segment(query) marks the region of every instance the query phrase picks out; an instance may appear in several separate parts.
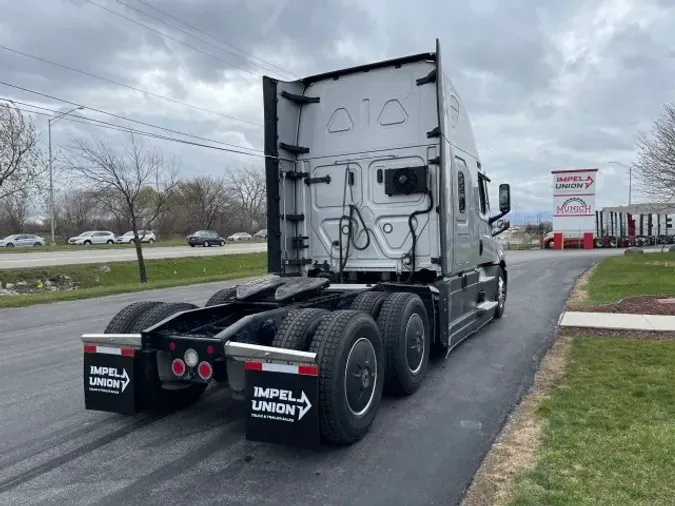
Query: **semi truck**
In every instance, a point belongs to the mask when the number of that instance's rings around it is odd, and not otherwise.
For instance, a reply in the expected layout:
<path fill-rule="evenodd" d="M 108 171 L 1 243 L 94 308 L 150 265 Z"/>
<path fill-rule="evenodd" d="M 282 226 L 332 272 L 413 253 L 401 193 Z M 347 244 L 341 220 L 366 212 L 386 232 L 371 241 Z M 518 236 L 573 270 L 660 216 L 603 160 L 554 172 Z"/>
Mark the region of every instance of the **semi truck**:
<path fill-rule="evenodd" d="M 312 448 L 325 443 L 348 445 L 363 439 L 375 418 L 383 395 L 413 396 L 424 380 L 431 352 L 446 355 L 465 339 L 504 314 L 509 275 L 504 253 L 494 237 L 509 227 L 508 219 L 492 227 L 511 211 L 510 185 L 499 184 L 498 209 L 492 213 L 488 195 L 489 179 L 481 165 L 468 113 L 450 79 L 443 72 L 439 40 L 434 51 L 329 72 L 289 82 L 263 76 L 264 138 L 268 218 L 267 276 L 215 292 L 202 307 L 192 304 L 141 300 L 121 309 L 101 332 L 82 335 L 84 362 L 84 408 L 133 415 L 142 411 L 171 412 L 196 402 L 210 386 L 228 388 L 234 400 L 243 402 L 247 440 Z"/>
<path fill-rule="evenodd" d="M 675 244 L 675 232 L 672 228 L 672 222 L 674 215 L 661 213 L 643 213 L 633 214 L 626 212 L 602 210 L 595 212 L 595 226 L 592 243 L 594 248 L 610 248 L 640 246 L 649 246 L 663 244 Z M 563 248 L 584 248 L 584 234 L 580 232 L 568 231 L 563 233 Z M 555 230 L 546 234 L 541 241 L 542 247 L 550 249 L 554 247 L 554 238 Z"/>

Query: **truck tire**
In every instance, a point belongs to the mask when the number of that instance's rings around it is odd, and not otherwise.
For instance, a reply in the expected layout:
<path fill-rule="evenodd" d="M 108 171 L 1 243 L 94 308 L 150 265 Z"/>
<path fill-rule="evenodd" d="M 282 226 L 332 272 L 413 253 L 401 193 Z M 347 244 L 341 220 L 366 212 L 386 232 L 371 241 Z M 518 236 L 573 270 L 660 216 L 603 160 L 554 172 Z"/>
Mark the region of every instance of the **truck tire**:
<path fill-rule="evenodd" d="M 601 238 L 596 238 L 594 242 L 595 249 L 596 248 L 603 248 L 604 246 L 604 240 Z"/>
<path fill-rule="evenodd" d="M 319 370 L 319 392 L 318 401 L 320 432 L 325 441 L 344 445 L 354 443 L 363 438 L 370 428 L 379 408 L 383 390 L 384 368 L 384 356 L 379 329 L 373 318 L 364 312 L 353 310 L 338 310 L 323 318 L 312 340 L 309 351 L 316 353 Z"/>
<path fill-rule="evenodd" d="M 139 315 L 131 326 L 129 332 L 134 333 L 141 332 L 147 328 L 179 312 L 192 309 L 196 309 L 199 306 L 189 303 L 162 303 L 150 308 Z"/>
<path fill-rule="evenodd" d="M 430 338 L 430 327 L 427 313 L 424 303 L 417 294 L 405 292 L 397 292 L 389 295 L 382 306 L 378 319 L 378 323 L 383 340 L 386 359 L 385 386 L 386 392 L 398 395 L 410 395 L 418 389 L 424 377 L 427 368 L 431 343 Z"/>
<path fill-rule="evenodd" d="M 504 312 L 507 295 L 507 284 L 502 267 L 499 267 L 497 272 L 496 279 L 497 286 L 496 291 L 498 305 L 495 309 L 494 318 L 501 318 Z"/>
<path fill-rule="evenodd" d="M 382 305 L 389 294 L 385 292 L 373 291 L 358 294 L 351 304 L 351 309 L 363 311 L 371 315 L 377 321 Z"/>
<path fill-rule="evenodd" d="M 316 330 L 323 319 L 331 313 L 327 310 L 318 308 L 303 308 L 292 312 L 282 322 L 270 346 L 301 351 L 308 351 Z"/>
<path fill-rule="evenodd" d="M 104 331 L 105 334 L 125 333 L 131 333 L 131 329 L 139 316 L 144 312 L 161 304 L 163 302 L 155 301 L 140 301 L 128 305 L 118 312 L 109 322 Z"/>
<path fill-rule="evenodd" d="M 236 287 L 228 287 L 215 292 L 207 301 L 204 307 L 208 307 L 222 304 L 234 298 L 236 294 Z"/>

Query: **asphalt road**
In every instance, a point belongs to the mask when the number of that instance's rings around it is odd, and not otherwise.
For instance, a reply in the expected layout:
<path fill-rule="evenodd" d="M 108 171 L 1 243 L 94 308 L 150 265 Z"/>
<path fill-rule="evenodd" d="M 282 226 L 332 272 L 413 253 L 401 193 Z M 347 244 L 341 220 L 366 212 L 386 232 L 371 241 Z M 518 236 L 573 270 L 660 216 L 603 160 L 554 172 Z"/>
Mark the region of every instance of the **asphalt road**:
<path fill-rule="evenodd" d="M 221 285 L 199 286 L 0 311 L 0 406 L 0 504 L 227 504 L 290 504 L 446 505 L 458 502 L 512 408 L 530 385 L 540 360 L 552 343 L 554 330 L 562 305 L 578 274 L 608 252 L 532 252 L 508 252 L 510 285 L 505 318 L 492 323 L 454 350 L 448 358 L 432 364 L 424 384 L 414 396 L 404 399 L 384 399 L 371 432 L 359 443 L 347 448 L 305 451 L 245 441 L 239 405 L 230 401 L 227 390 L 210 390 L 192 407 L 164 418 L 131 417 L 83 410 L 81 333 L 102 331 L 109 318 L 125 304 L 142 298 L 202 303 Z"/>
<path fill-rule="evenodd" d="M 119 262 L 136 260 L 136 253 L 134 248 L 101 248 L 99 249 L 90 249 L 59 251 L 52 252 L 48 251 L 26 253 L 22 252 L 12 253 L 3 252 L 0 256 L 0 269 L 40 267 L 45 266 Z M 211 256 L 227 254 L 239 254 L 266 251 L 267 243 L 229 243 L 222 247 L 217 246 L 205 247 L 176 246 L 172 247 L 146 247 L 143 251 L 145 259 L 156 259 L 207 256 Z"/>

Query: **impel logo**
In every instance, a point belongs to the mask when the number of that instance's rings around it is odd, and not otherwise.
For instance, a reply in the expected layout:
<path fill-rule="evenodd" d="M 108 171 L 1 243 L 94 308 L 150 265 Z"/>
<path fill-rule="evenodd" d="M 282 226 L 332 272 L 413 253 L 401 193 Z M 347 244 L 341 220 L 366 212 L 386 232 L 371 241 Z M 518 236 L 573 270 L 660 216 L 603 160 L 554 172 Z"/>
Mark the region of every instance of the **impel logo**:
<path fill-rule="evenodd" d="M 556 183 L 555 190 L 588 189 L 594 182 L 594 178 L 590 175 L 585 177 L 579 176 L 558 176 L 556 179 Z"/>
<path fill-rule="evenodd" d="M 591 206 L 587 205 L 585 201 L 578 197 L 573 197 L 563 202 L 562 205 L 557 206 L 556 211 L 556 215 L 566 215 L 571 216 L 586 215 L 591 214 L 592 211 Z"/>
<path fill-rule="evenodd" d="M 300 397 L 295 397 L 291 390 L 254 386 L 254 393 L 252 401 L 252 417 L 269 419 L 290 422 L 300 421 L 312 406 L 305 392 L 301 391 Z M 267 399 L 265 400 L 256 400 L 258 399 Z"/>
<path fill-rule="evenodd" d="M 130 381 L 126 368 L 121 370 L 115 367 L 92 366 L 89 372 L 89 391 L 114 394 L 119 395 L 125 391 Z"/>

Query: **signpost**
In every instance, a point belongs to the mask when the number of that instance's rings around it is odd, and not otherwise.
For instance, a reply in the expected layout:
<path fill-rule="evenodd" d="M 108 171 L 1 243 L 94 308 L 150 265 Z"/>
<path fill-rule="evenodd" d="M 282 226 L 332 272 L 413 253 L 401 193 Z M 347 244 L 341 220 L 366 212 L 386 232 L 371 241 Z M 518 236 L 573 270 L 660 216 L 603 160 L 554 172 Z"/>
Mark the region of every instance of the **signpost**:
<path fill-rule="evenodd" d="M 589 234 L 593 235 L 596 229 L 595 222 L 595 197 L 598 168 L 589 169 L 575 169 L 553 170 L 553 232 L 560 234 L 565 238 L 576 238 L 580 241 L 585 237 L 584 248 L 588 242 Z"/>

